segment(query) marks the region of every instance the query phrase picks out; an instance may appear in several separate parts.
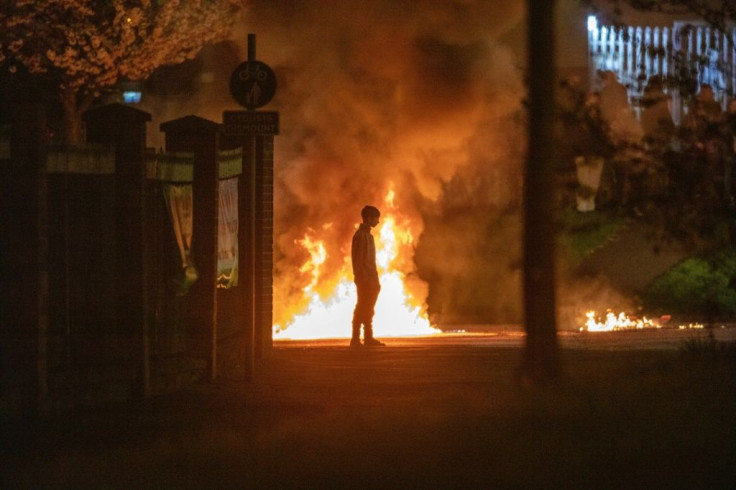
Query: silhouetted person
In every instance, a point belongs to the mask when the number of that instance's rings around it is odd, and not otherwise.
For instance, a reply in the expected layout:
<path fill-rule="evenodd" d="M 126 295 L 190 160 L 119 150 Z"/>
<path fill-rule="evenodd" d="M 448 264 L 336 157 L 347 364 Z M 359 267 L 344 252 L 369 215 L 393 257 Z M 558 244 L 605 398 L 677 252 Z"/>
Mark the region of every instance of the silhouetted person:
<path fill-rule="evenodd" d="M 616 192 L 619 203 L 626 207 L 637 208 L 636 204 L 643 196 L 645 170 L 640 149 L 642 136 L 641 126 L 631 110 L 628 99 L 628 93 L 626 87 L 618 81 L 614 72 L 610 71 L 601 72 L 603 86 L 599 95 L 600 112 L 601 118 L 607 125 L 611 141 L 616 149 L 613 153 L 611 163 L 616 180 Z"/>
<path fill-rule="evenodd" d="M 669 99 L 665 91 L 665 86 L 662 77 L 658 75 L 650 77 L 644 88 L 640 102 L 641 116 L 643 159 L 647 166 L 646 171 L 644 192 L 651 198 L 663 197 L 672 188 L 671 184 L 676 179 L 680 179 L 679 154 L 675 153 L 674 149 L 679 147 L 675 137 L 676 129 L 672 116 Z"/>
<path fill-rule="evenodd" d="M 699 199 L 713 195 L 717 190 L 718 181 L 724 173 L 724 162 L 726 154 L 726 139 L 724 133 L 724 118 L 719 104 L 715 99 L 714 91 L 710 85 L 704 83 L 688 108 L 688 113 L 683 122 L 683 128 L 689 140 L 691 180 L 697 184 L 699 189 L 691 192 Z"/>
<path fill-rule="evenodd" d="M 650 78 L 644 90 L 641 102 L 642 109 L 641 118 L 641 123 L 644 136 L 644 143 L 647 150 L 662 155 L 670 148 L 670 139 L 674 133 L 675 127 L 672 118 L 667 96 L 664 91 L 662 78 L 656 75 Z"/>
<path fill-rule="evenodd" d="M 627 89 L 617 78 L 614 72 L 610 71 L 605 71 L 600 74 L 602 82 L 602 88 L 599 94 L 599 101 L 601 116 L 604 120 L 608 122 L 611 131 L 618 137 L 622 137 L 622 133 L 626 130 L 625 124 L 629 123 L 631 116 Z"/>
<path fill-rule="evenodd" d="M 371 234 L 371 229 L 379 223 L 380 212 L 375 206 L 365 206 L 361 211 L 362 222 L 352 238 L 351 255 L 354 278 L 357 290 L 357 301 L 352 322 L 352 338 L 350 343 L 351 347 L 360 347 L 360 334 L 361 324 L 363 328 L 363 346 L 381 346 L 386 345 L 373 337 L 373 319 L 375 306 L 380 289 L 380 285 L 376 265 L 376 255 L 374 238 Z"/>
<path fill-rule="evenodd" d="M 595 199 L 600 183 L 605 159 L 610 157 L 612 148 L 608 127 L 602 120 L 600 112 L 599 95 L 595 93 L 589 93 L 585 98 L 582 108 L 577 109 L 573 127 L 569 128 L 566 136 L 573 148 L 577 181 L 576 196 L 576 209 L 581 212 L 595 211 Z"/>
<path fill-rule="evenodd" d="M 707 84 L 703 84 L 699 92 L 691 103 L 685 122 L 687 129 L 691 130 L 697 148 L 706 152 L 711 160 L 718 156 L 722 149 L 720 144 L 722 141 L 721 127 L 723 119 L 723 115 L 719 104 L 715 99 L 714 91 L 711 86 Z"/>

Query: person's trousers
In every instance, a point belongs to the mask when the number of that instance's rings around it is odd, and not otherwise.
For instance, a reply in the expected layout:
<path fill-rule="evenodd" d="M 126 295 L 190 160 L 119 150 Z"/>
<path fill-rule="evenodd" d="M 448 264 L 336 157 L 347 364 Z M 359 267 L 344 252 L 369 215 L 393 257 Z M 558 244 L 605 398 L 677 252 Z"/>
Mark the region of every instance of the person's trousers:
<path fill-rule="evenodd" d="M 380 289 L 380 283 L 377 281 L 364 281 L 356 282 L 357 294 L 357 301 L 353 316 L 353 328 L 358 330 L 362 324 L 365 328 L 365 332 L 372 331 L 372 322 L 374 314 L 375 306 Z"/>

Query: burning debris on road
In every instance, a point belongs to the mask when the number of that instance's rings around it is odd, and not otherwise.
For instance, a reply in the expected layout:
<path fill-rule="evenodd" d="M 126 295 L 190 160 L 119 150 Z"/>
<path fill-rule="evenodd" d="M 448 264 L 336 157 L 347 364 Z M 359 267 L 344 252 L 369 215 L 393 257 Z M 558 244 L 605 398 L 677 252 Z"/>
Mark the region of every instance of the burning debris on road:
<path fill-rule="evenodd" d="M 586 323 L 579 330 L 582 332 L 607 332 L 623 330 L 656 329 L 667 327 L 671 319 L 671 315 L 663 315 L 656 319 L 650 319 L 645 316 L 639 317 L 631 317 L 622 312 L 617 315 L 609 310 L 604 317 L 597 316 L 595 311 L 591 310 L 586 313 Z M 678 325 L 677 329 L 702 329 L 703 325 L 699 323 L 691 323 L 687 325 Z"/>

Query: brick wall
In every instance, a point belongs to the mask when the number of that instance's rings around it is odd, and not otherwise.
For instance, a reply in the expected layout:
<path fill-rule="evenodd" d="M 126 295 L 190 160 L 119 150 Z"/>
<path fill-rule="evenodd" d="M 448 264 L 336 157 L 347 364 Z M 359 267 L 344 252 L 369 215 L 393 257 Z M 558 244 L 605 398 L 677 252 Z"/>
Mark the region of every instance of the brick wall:
<path fill-rule="evenodd" d="M 256 156 L 257 161 L 256 170 L 256 313 L 256 358 L 269 354 L 272 344 L 273 306 L 273 235 L 274 199 L 273 136 L 261 136 L 259 140 Z"/>

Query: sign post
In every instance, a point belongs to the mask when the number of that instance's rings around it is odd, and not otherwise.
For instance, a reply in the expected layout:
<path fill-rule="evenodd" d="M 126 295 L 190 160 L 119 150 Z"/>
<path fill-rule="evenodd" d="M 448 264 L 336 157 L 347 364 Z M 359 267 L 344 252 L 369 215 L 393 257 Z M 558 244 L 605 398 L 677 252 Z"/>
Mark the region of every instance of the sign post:
<path fill-rule="evenodd" d="M 230 79 L 230 93 L 246 111 L 223 111 L 222 134 L 234 143 L 243 147 L 243 172 L 241 180 L 239 215 L 244 217 L 238 235 L 239 242 L 246 246 L 239 247 L 239 260 L 243 266 L 243 286 L 244 322 L 246 342 L 245 351 L 245 378 L 253 379 L 256 361 L 272 348 L 273 290 L 273 137 L 279 133 L 279 113 L 274 111 L 259 111 L 255 110 L 270 102 L 276 91 L 276 76 L 268 65 L 255 59 L 255 34 L 248 34 L 248 60 L 237 66 Z"/>

